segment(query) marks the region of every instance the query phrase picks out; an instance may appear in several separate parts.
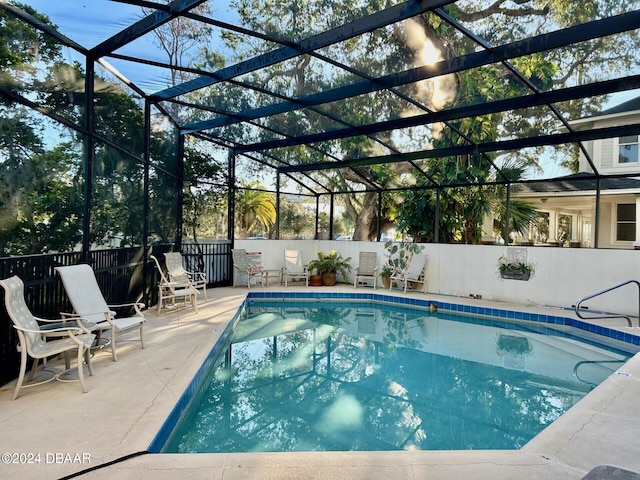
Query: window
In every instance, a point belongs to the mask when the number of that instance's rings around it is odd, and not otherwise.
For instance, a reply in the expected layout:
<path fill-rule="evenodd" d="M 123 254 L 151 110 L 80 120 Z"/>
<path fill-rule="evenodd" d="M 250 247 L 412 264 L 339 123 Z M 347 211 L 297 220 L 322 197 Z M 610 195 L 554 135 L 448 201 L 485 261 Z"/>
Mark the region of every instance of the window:
<path fill-rule="evenodd" d="M 617 204 L 617 211 L 616 241 L 635 241 L 636 221 L 636 205 L 635 204 Z"/>
<path fill-rule="evenodd" d="M 573 219 L 571 215 L 559 214 L 558 218 L 557 233 L 556 239 L 559 241 L 561 246 L 569 246 L 570 242 L 572 238 L 572 225 Z"/>
<path fill-rule="evenodd" d="M 628 136 L 619 137 L 618 142 L 619 148 L 618 164 L 638 163 L 639 159 L 638 152 L 639 152 L 638 143 L 638 135 L 630 135 Z"/>

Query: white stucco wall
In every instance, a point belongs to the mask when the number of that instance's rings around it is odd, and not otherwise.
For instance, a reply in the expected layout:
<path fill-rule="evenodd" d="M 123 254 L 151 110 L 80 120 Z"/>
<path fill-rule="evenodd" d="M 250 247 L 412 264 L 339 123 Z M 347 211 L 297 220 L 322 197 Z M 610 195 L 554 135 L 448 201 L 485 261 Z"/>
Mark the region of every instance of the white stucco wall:
<path fill-rule="evenodd" d="M 424 253 L 430 255 L 427 270 L 427 290 L 432 293 L 454 296 L 482 295 L 482 299 L 559 307 L 571 307 L 578 299 L 627 280 L 640 280 L 640 251 L 628 250 L 541 247 L 524 247 L 529 261 L 537 266 L 535 274 L 529 281 L 502 280 L 497 273 L 497 258 L 506 253 L 508 247 L 489 245 L 461 245 L 425 244 Z M 302 250 L 305 263 L 315 258 L 318 251 L 338 250 L 346 257 L 352 257 L 352 267 L 357 265 L 359 251 L 374 251 L 378 253 L 379 266 L 385 262 L 385 248 L 382 242 L 291 240 L 236 240 L 235 247 L 262 252 L 263 268 L 278 270 L 283 266 L 283 249 Z M 634 283 L 585 303 L 590 309 L 629 314 L 637 317 L 639 308 L 639 292 Z"/>

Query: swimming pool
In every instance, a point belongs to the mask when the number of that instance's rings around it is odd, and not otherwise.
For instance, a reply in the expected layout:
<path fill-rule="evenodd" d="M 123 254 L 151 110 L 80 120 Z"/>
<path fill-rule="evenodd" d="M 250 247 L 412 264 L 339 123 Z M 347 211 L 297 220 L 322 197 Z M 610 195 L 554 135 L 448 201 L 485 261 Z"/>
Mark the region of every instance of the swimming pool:
<path fill-rule="evenodd" d="M 247 316 L 235 326 L 231 349 L 227 349 L 231 331 L 225 332 L 225 345 L 219 343 L 153 442 L 149 450 L 168 452 L 274 451 L 519 448 L 591 390 L 636 351 L 640 342 L 635 336 L 623 337 L 629 347 L 603 347 L 591 338 L 591 327 L 567 318 L 444 303 L 439 301 L 437 315 L 427 311 L 430 302 L 374 294 L 332 295 L 328 305 L 326 296 L 294 296 L 293 310 L 287 310 L 281 297 L 258 303 L 265 295 L 252 295 L 238 317 Z M 619 338 L 619 331 L 601 331 L 597 336 Z M 342 302 L 363 295 L 365 303 L 355 305 Z M 293 342 L 304 338 L 307 347 L 296 346 Z M 458 316 L 456 312 L 471 313 L 475 316 Z M 254 371 L 244 369 L 247 365 L 257 367 Z"/>

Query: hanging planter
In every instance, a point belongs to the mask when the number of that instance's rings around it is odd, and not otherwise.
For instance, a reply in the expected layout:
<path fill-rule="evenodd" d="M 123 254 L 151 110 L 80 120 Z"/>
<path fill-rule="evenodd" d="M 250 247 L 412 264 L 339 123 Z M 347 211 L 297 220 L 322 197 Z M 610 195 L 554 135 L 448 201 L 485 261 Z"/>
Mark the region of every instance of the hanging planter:
<path fill-rule="evenodd" d="M 517 271 L 501 271 L 500 274 L 501 278 L 506 279 L 518 280 L 527 281 L 530 279 L 531 273 L 530 271 L 523 271 L 525 272 Z"/>
<path fill-rule="evenodd" d="M 506 279 L 528 281 L 534 272 L 534 265 L 523 261 L 515 260 L 502 256 L 498 260 L 498 270 L 501 278 Z"/>

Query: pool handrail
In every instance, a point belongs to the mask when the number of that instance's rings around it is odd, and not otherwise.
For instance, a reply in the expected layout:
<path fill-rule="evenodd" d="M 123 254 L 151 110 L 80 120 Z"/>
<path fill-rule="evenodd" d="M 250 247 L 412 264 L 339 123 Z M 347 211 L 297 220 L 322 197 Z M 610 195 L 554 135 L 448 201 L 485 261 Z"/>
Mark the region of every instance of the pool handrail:
<path fill-rule="evenodd" d="M 603 312 L 600 313 L 607 313 L 604 315 L 595 315 L 583 316 L 580 309 L 581 303 L 585 301 L 609 292 L 626 285 L 633 283 L 638 287 L 639 295 L 639 313 L 638 318 L 640 327 L 640 282 L 633 280 L 627 280 L 592 294 L 583 297 L 576 302 L 575 307 L 575 312 L 578 317 L 584 320 L 606 318 L 624 318 L 628 321 L 628 326 L 631 327 L 632 323 L 630 316 L 623 314 L 618 314 Z"/>

